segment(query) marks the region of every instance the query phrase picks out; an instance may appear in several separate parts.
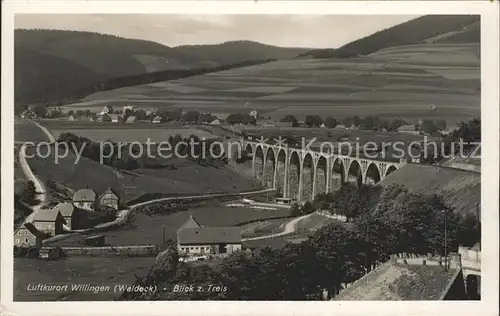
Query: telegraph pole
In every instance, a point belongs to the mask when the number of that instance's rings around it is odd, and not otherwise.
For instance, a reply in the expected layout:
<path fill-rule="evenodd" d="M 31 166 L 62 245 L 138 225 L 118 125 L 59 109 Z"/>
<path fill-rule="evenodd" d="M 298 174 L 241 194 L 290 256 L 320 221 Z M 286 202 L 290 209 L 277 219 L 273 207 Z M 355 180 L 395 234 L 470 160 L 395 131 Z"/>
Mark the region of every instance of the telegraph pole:
<path fill-rule="evenodd" d="M 444 210 L 444 247 L 445 265 L 445 271 L 448 271 L 448 267 L 447 250 L 447 212 L 448 211 Z"/>

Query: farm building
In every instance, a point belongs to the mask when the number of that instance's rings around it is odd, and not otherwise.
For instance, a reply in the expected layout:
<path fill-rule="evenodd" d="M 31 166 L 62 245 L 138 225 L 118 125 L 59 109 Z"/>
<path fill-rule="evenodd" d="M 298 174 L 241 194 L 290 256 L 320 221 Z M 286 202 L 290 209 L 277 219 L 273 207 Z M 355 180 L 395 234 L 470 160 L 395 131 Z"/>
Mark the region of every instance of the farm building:
<path fill-rule="evenodd" d="M 135 123 L 137 119 L 136 116 L 130 116 L 126 119 L 125 123 Z"/>
<path fill-rule="evenodd" d="M 122 111 L 123 109 L 123 113 L 126 113 L 124 112 L 128 110 L 130 111 L 134 111 L 134 106 L 130 105 L 125 105 L 127 106 L 123 106 Z"/>
<path fill-rule="evenodd" d="M 177 245 L 179 253 L 189 255 L 202 255 L 209 254 L 230 253 L 241 250 L 241 228 L 237 227 L 203 227 L 191 216 L 181 227 L 177 232 Z"/>
<path fill-rule="evenodd" d="M 119 206 L 119 196 L 110 188 L 109 188 L 101 194 L 99 198 L 99 205 L 102 205 L 110 207 L 116 210 L 118 210 Z"/>
<path fill-rule="evenodd" d="M 72 222 L 73 213 L 75 208 L 74 208 L 73 204 L 69 203 L 65 202 L 67 203 L 60 203 L 55 206 L 52 210 L 57 211 L 59 211 L 65 220 L 66 222 L 66 226 L 71 229 L 73 221 Z"/>
<path fill-rule="evenodd" d="M 347 129 L 345 125 L 339 124 L 340 125 L 336 125 L 334 128 L 334 129 L 343 130 Z"/>
<path fill-rule="evenodd" d="M 214 120 L 208 124 L 212 125 L 220 125 L 221 123 L 219 119 L 216 119 Z"/>
<path fill-rule="evenodd" d="M 58 210 L 52 209 L 50 210 L 42 210 L 37 212 L 33 220 L 33 223 L 36 229 L 41 232 L 53 236 L 60 234 L 64 232 L 63 225 L 67 223 L 61 213 Z"/>
<path fill-rule="evenodd" d="M 398 132 L 403 133 L 417 134 L 419 133 L 415 126 L 413 125 L 401 125 L 397 130 Z"/>
<path fill-rule="evenodd" d="M 108 114 L 112 123 L 116 123 L 120 122 L 121 118 L 118 114 Z"/>
<path fill-rule="evenodd" d="M 89 189 L 81 189 L 77 191 L 76 191 L 73 197 L 73 205 L 81 209 L 89 211 L 93 211 L 96 205 L 96 194 L 93 190 Z"/>
<path fill-rule="evenodd" d="M 74 121 L 78 120 L 78 116 L 76 114 L 72 113 L 68 118 L 69 121 Z"/>

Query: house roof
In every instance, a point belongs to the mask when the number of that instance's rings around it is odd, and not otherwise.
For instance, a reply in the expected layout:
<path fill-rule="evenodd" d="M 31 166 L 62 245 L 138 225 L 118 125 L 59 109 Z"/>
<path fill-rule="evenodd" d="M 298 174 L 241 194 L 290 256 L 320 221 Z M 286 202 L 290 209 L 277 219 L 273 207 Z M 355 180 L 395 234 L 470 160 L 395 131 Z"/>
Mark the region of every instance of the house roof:
<path fill-rule="evenodd" d="M 439 300 L 447 290 L 450 283 L 454 281 L 456 269 L 450 269 L 447 273 L 442 267 L 435 265 L 412 265 L 394 264 L 386 262 L 367 274 L 336 296 L 333 300 L 435 300 Z"/>
<path fill-rule="evenodd" d="M 198 228 L 186 228 L 178 230 L 178 244 L 207 244 L 230 243 L 241 243 L 241 228 L 237 227 L 202 227 Z"/>
<path fill-rule="evenodd" d="M 93 190 L 89 189 L 81 189 L 77 191 L 76 191 L 73 197 L 73 201 L 76 202 L 84 202 L 95 201 L 96 199 L 96 194 Z"/>
<path fill-rule="evenodd" d="M 65 202 L 66 203 L 60 203 L 55 206 L 52 210 L 57 211 L 59 211 L 63 217 L 71 217 L 73 213 L 75 208 L 74 208 L 73 204 Z"/>
<path fill-rule="evenodd" d="M 194 219 L 192 215 L 190 215 L 190 216 L 179 229 L 179 230 L 193 228 L 199 228 L 203 226 L 199 223 L 199 222 Z"/>
<path fill-rule="evenodd" d="M 54 222 L 57 218 L 60 213 L 60 211 L 53 209 L 49 209 L 51 210 L 41 210 L 35 214 L 33 221 L 34 222 Z"/>
<path fill-rule="evenodd" d="M 109 194 L 110 193 L 116 196 L 117 198 L 118 196 L 118 194 L 110 187 L 108 187 L 100 196 L 100 198 L 104 196 L 105 194 Z"/>

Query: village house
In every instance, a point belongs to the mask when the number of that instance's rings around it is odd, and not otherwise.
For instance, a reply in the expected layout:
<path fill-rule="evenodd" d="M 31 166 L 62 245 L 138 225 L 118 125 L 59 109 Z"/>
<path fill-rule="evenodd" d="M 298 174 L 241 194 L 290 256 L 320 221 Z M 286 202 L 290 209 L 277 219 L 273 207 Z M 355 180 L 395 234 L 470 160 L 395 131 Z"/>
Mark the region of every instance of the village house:
<path fill-rule="evenodd" d="M 100 112 L 101 115 L 110 114 L 113 112 L 113 108 L 110 106 L 108 105 L 104 107 Z"/>
<path fill-rule="evenodd" d="M 53 236 L 63 233 L 64 231 L 63 227 L 66 223 L 65 219 L 59 211 L 54 209 L 49 210 L 44 210 L 37 212 L 33 220 L 33 224 L 37 230 L 48 235 Z"/>
<path fill-rule="evenodd" d="M 78 208 L 89 211 L 93 211 L 96 205 L 96 194 L 93 190 L 89 189 L 80 189 L 74 193 L 73 200 L 73 205 Z"/>
<path fill-rule="evenodd" d="M 120 122 L 121 118 L 118 114 L 108 114 L 112 123 L 116 123 Z"/>
<path fill-rule="evenodd" d="M 341 124 L 337 125 L 333 128 L 335 129 L 340 130 L 346 130 L 346 126 Z"/>
<path fill-rule="evenodd" d="M 37 116 L 33 111 L 29 110 L 24 110 L 21 114 L 21 118 L 26 119 L 33 119 L 37 117 Z"/>
<path fill-rule="evenodd" d="M 114 209 L 117 210 L 119 209 L 120 202 L 118 194 L 117 194 L 110 188 L 109 188 L 101 194 L 99 198 L 99 205 L 101 205 L 109 207 Z"/>
<path fill-rule="evenodd" d="M 213 121 L 208 124 L 210 125 L 220 125 L 221 123 L 219 119 L 214 119 Z"/>
<path fill-rule="evenodd" d="M 124 114 L 125 112 L 125 111 L 129 110 L 130 111 L 134 111 L 134 106 L 130 105 L 125 105 L 127 106 L 123 106 L 122 110 Z"/>
<path fill-rule="evenodd" d="M 74 113 L 72 113 L 68 118 L 69 121 L 74 121 L 78 120 L 78 116 Z"/>
<path fill-rule="evenodd" d="M 36 229 L 32 223 L 25 223 L 15 231 L 14 236 L 14 246 L 19 247 L 25 248 L 36 247 L 41 247 L 42 241 L 45 237 L 45 235 Z"/>
<path fill-rule="evenodd" d="M 161 123 L 162 121 L 162 117 L 158 115 L 157 115 L 153 118 L 152 123 Z"/>
<path fill-rule="evenodd" d="M 136 116 L 130 116 L 126 119 L 125 123 L 135 123 L 137 119 Z"/>
<path fill-rule="evenodd" d="M 111 117 L 107 114 L 100 114 L 97 118 L 97 122 L 111 122 Z"/>
<path fill-rule="evenodd" d="M 191 216 L 181 227 L 177 232 L 177 247 L 180 254 L 189 255 L 203 255 L 227 253 L 232 253 L 241 249 L 241 228 L 237 227 L 203 227 Z"/>
<path fill-rule="evenodd" d="M 52 210 L 60 212 L 66 222 L 66 226 L 70 229 L 72 229 L 73 223 L 73 214 L 75 209 L 73 205 L 73 204 L 66 202 L 64 203 L 60 203 L 55 206 Z"/>

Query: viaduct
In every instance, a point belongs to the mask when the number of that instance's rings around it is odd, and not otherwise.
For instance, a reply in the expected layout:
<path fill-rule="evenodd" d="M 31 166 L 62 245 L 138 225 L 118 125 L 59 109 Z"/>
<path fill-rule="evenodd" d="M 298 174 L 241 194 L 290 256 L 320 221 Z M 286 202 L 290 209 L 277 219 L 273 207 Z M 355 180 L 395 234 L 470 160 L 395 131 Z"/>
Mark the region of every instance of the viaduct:
<path fill-rule="evenodd" d="M 313 199 L 318 194 L 332 192 L 339 189 L 345 182 L 351 182 L 358 186 L 365 184 L 374 184 L 385 178 L 392 172 L 400 168 L 407 163 L 405 159 L 394 162 L 347 156 L 337 154 L 325 153 L 315 151 L 268 144 L 251 140 L 243 140 L 242 144 L 245 156 L 252 161 L 252 176 L 257 179 L 265 186 L 274 189 L 284 197 L 300 202 Z"/>

